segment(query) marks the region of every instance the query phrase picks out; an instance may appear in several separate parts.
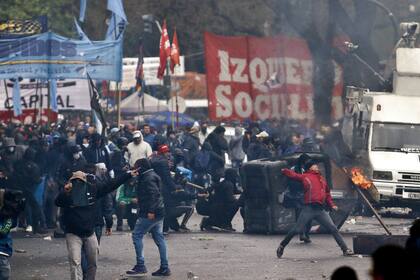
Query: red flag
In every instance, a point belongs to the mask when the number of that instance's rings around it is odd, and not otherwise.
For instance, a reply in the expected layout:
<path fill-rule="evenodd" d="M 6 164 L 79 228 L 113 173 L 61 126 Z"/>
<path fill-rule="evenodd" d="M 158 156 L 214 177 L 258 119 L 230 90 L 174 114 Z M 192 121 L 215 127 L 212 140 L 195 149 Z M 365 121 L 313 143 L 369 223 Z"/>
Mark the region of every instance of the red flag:
<path fill-rule="evenodd" d="M 176 30 L 174 32 L 172 44 L 171 51 L 171 61 L 170 68 L 172 73 L 174 73 L 175 64 L 176 65 L 180 65 L 180 54 L 178 40 Z"/>
<path fill-rule="evenodd" d="M 157 78 L 162 79 L 164 75 L 166 67 L 167 60 L 170 56 L 171 54 L 171 50 L 168 32 L 167 31 L 166 21 L 165 19 L 162 27 L 162 31 L 160 41 L 160 63 Z"/>

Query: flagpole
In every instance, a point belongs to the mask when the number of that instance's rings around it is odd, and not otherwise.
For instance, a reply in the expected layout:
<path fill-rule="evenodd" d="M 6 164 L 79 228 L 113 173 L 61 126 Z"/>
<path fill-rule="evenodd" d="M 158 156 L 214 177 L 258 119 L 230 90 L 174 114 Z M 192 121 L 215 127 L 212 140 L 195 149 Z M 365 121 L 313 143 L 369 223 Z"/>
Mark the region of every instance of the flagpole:
<path fill-rule="evenodd" d="M 50 85 L 51 81 L 49 80 L 48 79 L 47 84 L 48 101 L 47 106 L 48 104 L 47 109 L 47 123 L 49 127 L 50 121 L 50 114 L 49 114 L 51 106 L 51 101 L 50 103 L 51 95 Z M 42 120 L 42 113 L 41 114 L 41 122 Z M 42 108 L 41 107 L 41 112 L 42 112 Z"/>
<path fill-rule="evenodd" d="M 12 110 L 9 103 L 10 101 L 9 102 L 9 97 L 7 85 L 6 79 L 3 80 L 6 94 L 6 96 L 8 103 L 9 107 L 8 105 L 9 117 L 9 122 L 13 121 L 12 120 Z"/>
<path fill-rule="evenodd" d="M 119 128 L 121 124 L 121 105 L 120 107 L 121 99 L 121 93 L 120 84 L 118 81 L 117 86 L 117 123 Z"/>

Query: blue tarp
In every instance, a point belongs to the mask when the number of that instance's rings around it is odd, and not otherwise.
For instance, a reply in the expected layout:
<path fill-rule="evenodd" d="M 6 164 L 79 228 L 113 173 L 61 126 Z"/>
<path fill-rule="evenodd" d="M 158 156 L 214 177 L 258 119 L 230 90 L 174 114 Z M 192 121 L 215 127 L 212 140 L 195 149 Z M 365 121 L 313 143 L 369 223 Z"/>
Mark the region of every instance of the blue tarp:
<path fill-rule="evenodd" d="M 177 117 L 176 119 L 176 113 L 168 112 L 169 111 L 165 111 L 163 112 L 158 112 L 154 114 L 147 118 L 146 119 L 147 122 L 151 125 L 157 127 L 159 127 L 166 124 L 167 125 L 171 125 L 173 122 L 176 126 Z M 189 116 L 185 114 L 178 113 L 178 125 L 181 126 L 190 126 L 194 124 L 194 119 Z"/>
<path fill-rule="evenodd" d="M 87 79 L 87 72 L 93 80 L 104 80 L 121 81 L 122 71 L 122 35 L 117 41 L 83 41 L 66 38 L 51 32 L 42 33 L 42 34 L 15 39 L 4 39 L 0 40 L 0 79 L 6 79 L 20 77 L 25 78 L 48 79 L 61 79 L 66 78 L 83 79 Z"/>

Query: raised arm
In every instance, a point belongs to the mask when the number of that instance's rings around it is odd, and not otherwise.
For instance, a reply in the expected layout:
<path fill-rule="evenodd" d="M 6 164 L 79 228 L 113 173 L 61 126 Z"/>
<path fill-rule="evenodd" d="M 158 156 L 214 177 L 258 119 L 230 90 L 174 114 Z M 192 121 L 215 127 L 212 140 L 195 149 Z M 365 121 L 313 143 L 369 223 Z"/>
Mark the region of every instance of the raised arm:
<path fill-rule="evenodd" d="M 304 180 L 304 176 L 301 174 L 299 174 L 290 169 L 285 168 L 283 169 L 282 170 L 282 174 L 289 178 L 300 181 L 302 181 Z"/>

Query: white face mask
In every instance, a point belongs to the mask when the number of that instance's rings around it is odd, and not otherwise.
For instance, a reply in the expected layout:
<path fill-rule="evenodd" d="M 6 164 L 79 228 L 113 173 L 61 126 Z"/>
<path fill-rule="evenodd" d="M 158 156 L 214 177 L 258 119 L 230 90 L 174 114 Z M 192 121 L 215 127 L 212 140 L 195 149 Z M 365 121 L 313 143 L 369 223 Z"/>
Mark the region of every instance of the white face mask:
<path fill-rule="evenodd" d="M 88 148 L 89 144 L 87 143 L 81 144 L 85 147 Z"/>
<path fill-rule="evenodd" d="M 80 153 L 75 153 L 74 155 L 73 153 L 73 158 L 76 160 L 78 160 L 80 157 L 81 156 Z"/>

